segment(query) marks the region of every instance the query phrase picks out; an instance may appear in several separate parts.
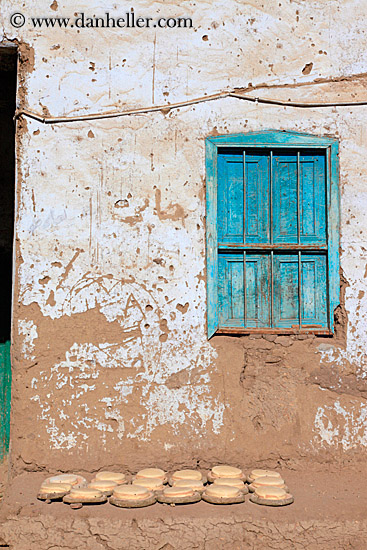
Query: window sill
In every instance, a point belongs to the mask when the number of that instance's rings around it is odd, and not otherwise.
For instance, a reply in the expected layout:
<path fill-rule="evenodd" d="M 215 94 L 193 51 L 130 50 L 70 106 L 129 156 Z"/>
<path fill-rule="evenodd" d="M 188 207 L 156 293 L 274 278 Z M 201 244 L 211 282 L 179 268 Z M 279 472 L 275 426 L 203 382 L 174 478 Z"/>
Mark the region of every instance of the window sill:
<path fill-rule="evenodd" d="M 262 334 L 290 335 L 309 334 L 313 334 L 321 336 L 332 336 L 333 334 L 331 330 L 323 328 L 319 328 L 305 327 L 300 329 L 298 328 L 254 328 L 232 327 L 226 327 L 217 329 L 214 335 L 219 334 L 225 334 L 229 335 L 234 334 L 239 335 Z"/>

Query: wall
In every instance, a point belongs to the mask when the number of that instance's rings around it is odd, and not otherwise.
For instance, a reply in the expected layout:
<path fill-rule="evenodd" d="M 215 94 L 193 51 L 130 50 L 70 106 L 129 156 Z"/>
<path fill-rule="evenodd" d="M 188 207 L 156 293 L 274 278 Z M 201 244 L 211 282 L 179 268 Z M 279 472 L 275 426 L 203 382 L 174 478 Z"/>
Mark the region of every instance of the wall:
<path fill-rule="evenodd" d="M 185 107 L 110 119 L 47 125 L 23 116 L 17 123 L 18 170 L 17 177 L 16 268 L 13 325 L 12 460 L 14 473 L 27 469 L 94 469 L 118 464 L 131 469 L 154 462 L 163 466 L 206 464 L 221 460 L 236 463 L 299 466 L 306 460 L 342 462 L 365 459 L 367 443 L 366 370 L 366 315 L 367 225 L 365 107 L 302 109 L 255 104 L 229 97 Z M 20 9 L 15 0 L 3 0 L 4 39 L 18 42 L 20 49 L 19 105 L 46 115 L 69 116 L 168 104 L 235 88 L 260 96 L 303 101 L 361 100 L 367 98 L 366 41 L 365 32 L 367 13 L 364 0 L 282 1 L 175 2 L 133 1 L 135 13 L 145 16 L 192 16 L 195 29 L 32 29 L 29 17 L 87 15 L 124 14 L 126 10 L 99 1 L 44 4 L 26 1 L 21 10 L 28 19 L 21 29 L 10 27 L 9 16 Z M 342 305 L 337 312 L 337 333 L 333 339 L 307 338 L 206 337 L 205 242 L 205 138 L 209 135 L 254 131 L 273 128 L 333 136 L 340 140 L 341 192 L 341 245 Z"/>

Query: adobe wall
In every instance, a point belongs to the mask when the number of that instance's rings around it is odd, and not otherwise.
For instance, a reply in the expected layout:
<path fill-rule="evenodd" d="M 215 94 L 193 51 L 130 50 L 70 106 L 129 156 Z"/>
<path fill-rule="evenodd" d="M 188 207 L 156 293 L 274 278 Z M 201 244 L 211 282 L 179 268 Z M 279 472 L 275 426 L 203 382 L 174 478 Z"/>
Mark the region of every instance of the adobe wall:
<path fill-rule="evenodd" d="M 340 463 L 366 459 L 367 437 L 366 333 L 367 209 L 367 144 L 365 126 L 367 107 L 304 109 L 255 104 L 230 97 L 184 107 L 119 118 L 47 125 L 23 116 L 17 123 L 17 181 L 16 264 L 13 319 L 12 471 L 90 469 L 118 465 L 131 469 L 151 463 L 163 466 L 207 464 L 214 462 L 299 466 L 305 461 Z M 8 16 L 21 10 L 16 0 L 3 0 L 4 38 L 20 44 L 19 105 L 45 115 L 71 116 L 174 103 L 236 88 L 258 96 L 303 101 L 363 100 L 367 98 L 366 37 L 367 10 L 364 0 L 308 2 L 283 1 L 163 2 L 135 1 L 134 11 L 144 16 L 192 16 L 195 29 L 32 29 L 28 21 L 20 30 L 11 27 Z M 273 338 L 206 336 L 205 209 L 205 137 L 212 135 L 264 130 L 279 129 L 337 137 L 340 141 L 341 193 L 341 306 L 336 313 L 336 335 L 333 339 L 285 337 Z M 22 13 L 28 17 L 74 16 L 75 3 L 54 1 L 50 6 L 26 0 Z M 99 2 L 79 2 L 77 10 L 102 16 L 106 10 Z"/>

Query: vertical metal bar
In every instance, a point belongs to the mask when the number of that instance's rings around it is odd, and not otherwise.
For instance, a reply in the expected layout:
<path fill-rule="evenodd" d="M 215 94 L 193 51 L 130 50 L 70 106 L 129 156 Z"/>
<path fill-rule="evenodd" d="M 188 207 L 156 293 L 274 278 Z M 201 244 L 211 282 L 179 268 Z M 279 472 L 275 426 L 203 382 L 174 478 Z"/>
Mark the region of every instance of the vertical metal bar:
<path fill-rule="evenodd" d="M 243 244 L 245 244 L 246 238 L 246 150 L 243 153 Z M 247 307 L 246 294 L 246 250 L 243 253 L 243 271 L 244 277 L 243 275 L 244 295 L 244 328 L 247 324 L 247 318 L 246 311 Z"/>
<path fill-rule="evenodd" d="M 270 216 L 269 214 L 270 224 L 270 243 L 273 244 L 273 152 L 274 151 L 270 150 L 270 156 L 269 179 L 269 208 Z M 273 250 L 271 250 L 271 277 L 270 300 L 270 325 L 273 329 L 274 325 L 274 279 L 273 275 L 274 271 Z"/>
<path fill-rule="evenodd" d="M 301 207 L 300 196 L 300 153 L 301 152 L 297 151 L 297 244 L 300 245 L 300 234 L 301 230 L 300 223 L 300 211 Z M 299 330 L 301 330 L 302 324 L 302 269 L 301 256 L 301 252 L 299 249 L 298 254 L 298 308 L 299 326 Z"/>
<path fill-rule="evenodd" d="M 327 297 L 327 325 L 330 330 L 332 327 L 332 322 L 330 308 L 330 294 L 329 261 L 329 244 L 330 240 L 329 229 L 329 214 L 330 206 L 329 208 L 331 193 L 331 147 L 328 147 L 326 151 L 326 174 L 325 189 L 326 193 L 325 202 L 325 210 L 326 232 L 327 245 L 326 262 L 326 275 Z"/>
<path fill-rule="evenodd" d="M 298 293 L 299 313 L 299 330 L 301 330 L 302 326 L 302 270 L 301 255 L 301 251 L 298 251 Z"/>
<path fill-rule="evenodd" d="M 243 279 L 244 289 L 244 325 L 246 328 L 247 324 L 247 308 L 246 289 L 246 251 L 244 251 L 243 254 L 243 265 L 244 275 Z"/>
<path fill-rule="evenodd" d="M 270 254 L 271 256 L 271 305 L 270 315 L 271 313 L 271 326 L 273 329 L 274 325 L 274 308 L 273 304 L 274 288 L 274 279 L 273 274 L 274 270 L 273 259 L 273 251 L 272 249 Z"/>
<path fill-rule="evenodd" d="M 270 187 L 269 192 L 269 209 L 270 229 L 270 243 L 273 244 L 273 190 L 273 152 L 271 149 L 270 153 L 270 157 L 269 178 Z"/>
<path fill-rule="evenodd" d="M 246 153 L 244 150 L 243 155 L 243 242 L 245 245 L 246 239 Z"/>
<path fill-rule="evenodd" d="M 300 153 L 301 152 L 297 151 L 297 244 L 300 245 L 300 230 L 301 232 L 300 223 Z"/>
<path fill-rule="evenodd" d="M 233 313 L 233 275 L 232 262 L 228 262 L 229 271 L 230 275 L 229 279 L 230 283 L 230 307 L 231 319 L 235 318 L 234 317 Z"/>

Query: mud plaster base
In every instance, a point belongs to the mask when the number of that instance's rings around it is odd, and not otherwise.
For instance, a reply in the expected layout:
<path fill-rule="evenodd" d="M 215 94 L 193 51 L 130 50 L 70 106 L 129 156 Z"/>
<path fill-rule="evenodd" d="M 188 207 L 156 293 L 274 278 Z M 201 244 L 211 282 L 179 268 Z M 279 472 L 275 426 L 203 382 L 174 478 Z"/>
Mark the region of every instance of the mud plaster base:
<path fill-rule="evenodd" d="M 193 432 L 185 422 L 176 428 L 169 422 L 157 426 L 151 438 L 144 442 L 125 436 L 120 442 L 114 430 L 106 432 L 106 440 L 102 446 L 100 430 L 89 430 L 88 445 L 95 450 L 92 454 L 83 445 L 71 451 L 50 446 L 50 436 L 43 424 L 33 420 L 40 412 L 39 404 L 29 400 L 33 398 L 32 381 L 65 356 L 65 348 L 71 349 L 75 342 L 99 342 L 102 333 L 106 341 L 117 341 L 121 334 L 121 324 L 107 322 L 103 315 L 94 310 L 74 315 L 72 321 L 67 317 L 51 321 L 49 317 L 43 318 L 34 304 L 24 309 L 22 316 L 35 321 L 39 335 L 35 356 L 36 366 L 28 362 L 28 370 L 20 363 L 15 363 L 12 393 L 12 472 L 19 475 L 25 471 L 74 471 L 76 455 L 85 470 L 94 471 L 104 468 L 126 471 L 134 471 L 154 465 L 168 471 L 186 468 L 209 469 L 220 462 L 242 467 L 246 473 L 257 466 L 276 470 L 281 465 L 297 467 L 310 461 L 338 463 L 340 468 L 357 460 L 364 462 L 365 454 L 354 431 L 349 431 L 350 414 L 356 415 L 365 383 L 355 380 L 353 368 L 330 363 L 326 369 L 320 365 L 319 345 L 336 345 L 335 339 L 315 338 L 301 341 L 281 336 L 281 344 L 261 339 L 224 337 L 215 336 L 211 342 L 219 356 L 211 376 L 210 395 L 226 395 L 226 402 L 231 404 L 224 412 L 222 428 L 214 434 L 212 427 L 202 430 L 198 418 Z M 85 404 L 93 408 L 97 402 L 113 395 L 106 392 L 106 386 L 113 387 L 122 381 L 119 369 L 102 369 L 96 389 Z M 168 377 L 161 389 L 164 394 L 194 387 L 192 380 L 204 374 L 198 368 L 193 375 L 185 369 Z M 320 446 L 322 437 L 315 427 L 315 416 L 320 407 L 326 414 L 319 422 L 321 427 L 331 422 L 334 430 L 338 426 L 340 443 Z M 47 380 L 36 388 L 44 407 L 49 401 L 55 411 L 70 394 L 51 389 Z M 140 404 L 137 396 L 123 407 L 127 425 L 133 419 L 146 417 L 147 409 Z M 348 413 L 345 418 L 335 410 L 335 404 L 339 399 Z M 139 382 L 133 385 L 132 395 L 138 396 L 143 389 Z M 68 433 L 76 429 L 66 421 L 61 430 Z M 170 443 L 170 450 L 162 452 L 162 440 Z M 69 417 L 80 414 L 70 405 Z M 349 451 L 344 451 L 340 441 L 344 437 Z M 48 355 L 47 346 L 52 341 L 52 355 Z M 111 451 L 106 464 L 106 451 L 103 445 Z M 185 410 L 184 414 L 191 418 L 193 411 Z M 121 443 L 124 447 L 123 464 L 120 450 Z M 17 357 L 22 352 L 15 347 L 14 353 Z"/>
<path fill-rule="evenodd" d="M 127 510 L 107 505 L 100 507 L 84 507 L 80 510 L 72 510 L 61 503 L 45 504 L 36 500 L 36 495 L 43 474 L 26 474 L 15 479 L 6 498 L 0 508 L 0 545 L 8 544 L 10 550 L 59 550 L 87 548 L 91 550 L 196 550 L 239 550 L 246 548 L 257 550 L 363 550 L 367 547 L 367 520 L 365 514 L 367 507 L 367 473 L 349 470 L 332 473 L 281 471 L 294 490 L 295 503 L 291 506 L 279 508 L 255 506 L 247 500 L 236 506 L 213 506 L 204 502 L 182 507 L 164 507 L 157 505 L 143 509 Z M 352 481 L 358 478 L 358 488 Z"/>

